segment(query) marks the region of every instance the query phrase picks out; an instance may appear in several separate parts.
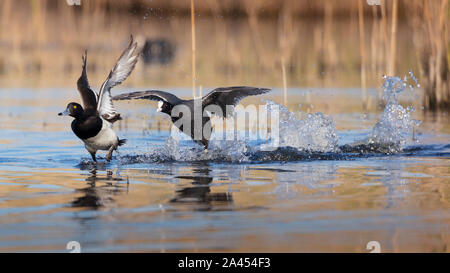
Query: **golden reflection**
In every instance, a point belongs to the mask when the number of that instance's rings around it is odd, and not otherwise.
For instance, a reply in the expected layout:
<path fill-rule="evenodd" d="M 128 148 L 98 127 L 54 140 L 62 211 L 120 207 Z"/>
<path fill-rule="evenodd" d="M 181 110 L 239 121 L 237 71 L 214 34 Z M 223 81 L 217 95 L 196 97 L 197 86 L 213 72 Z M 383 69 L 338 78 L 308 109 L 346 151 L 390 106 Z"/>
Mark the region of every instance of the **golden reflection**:
<path fill-rule="evenodd" d="M 51 222 L 55 214 L 69 213 L 75 221 L 72 225 L 88 228 L 89 221 L 97 223 L 113 235 L 116 224 L 125 223 L 148 226 L 145 230 L 131 229 L 126 233 L 121 233 L 118 245 L 126 248 L 136 242 L 136 251 L 150 250 L 139 244 L 175 244 L 184 251 L 216 251 L 218 246 L 221 251 L 297 251 L 366 252 L 365 243 L 375 239 L 380 241 L 384 251 L 447 251 L 450 244 L 448 229 L 450 225 L 450 192 L 448 160 L 429 159 L 418 161 L 414 158 L 400 164 L 392 158 L 382 164 L 366 162 L 303 162 L 280 165 L 218 165 L 209 163 L 177 164 L 158 164 L 144 168 L 107 169 L 103 168 L 87 170 L 65 169 L 46 169 L 19 173 L 2 169 L 0 173 L 0 221 L 5 229 L 10 225 L 35 228 L 33 221 L 40 219 Z M 236 227 L 226 225 L 209 227 L 207 219 L 214 214 L 235 223 Z M 229 241 L 220 239 L 224 232 L 234 232 Z M 33 249 L 44 250 L 53 245 L 50 240 L 47 245 Z M 0 231 L 0 240 L 13 240 L 4 236 Z M 195 221 L 196 225 L 186 225 L 186 221 Z M 166 221 L 168 227 L 158 227 Z M 236 231 L 245 226 L 251 229 Z M 12 250 L 1 246 L 0 250 Z M 83 216 L 83 212 L 89 212 L 88 216 Z M 227 211 L 232 214 L 220 214 Z"/>

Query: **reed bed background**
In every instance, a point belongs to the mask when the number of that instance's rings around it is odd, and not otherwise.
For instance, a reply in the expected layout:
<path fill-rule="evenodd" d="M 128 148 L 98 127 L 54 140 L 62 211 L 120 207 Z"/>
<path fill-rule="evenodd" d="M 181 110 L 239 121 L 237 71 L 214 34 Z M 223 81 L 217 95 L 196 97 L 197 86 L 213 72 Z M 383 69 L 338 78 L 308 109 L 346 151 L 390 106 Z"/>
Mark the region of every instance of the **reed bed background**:
<path fill-rule="evenodd" d="M 448 0 L 381 0 L 381 6 L 371 6 L 364 0 L 240 0 L 137 0 L 123 1 L 101 0 L 81 0 L 81 6 L 69 6 L 65 0 L 2 0 L 0 4 L 1 23 L 0 32 L 0 82 L 2 86 L 57 87 L 74 87 L 81 68 L 81 53 L 88 48 L 88 71 L 91 85 L 99 86 L 132 34 L 142 42 L 146 39 L 165 39 L 175 46 L 175 57 L 170 63 L 159 65 L 139 63 L 135 73 L 125 82 L 125 86 L 153 88 L 162 87 L 192 87 L 200 93 L 204 87 L 239 84 L 279 87 L 284 89 L 283 100 L 287 104 L 289 87 L 361 87 L 364 107 L 376 104 L 367 97 L 365 88 L 380 87 L 383 74 L 405 76 L 411 68 L 418 77 L 423 91 L 423 105 L 430 110 L 450 109 L 450 34 L 449 25 L 450 11 Z M 195 25 L 190 24 L 193 4 Z"/>

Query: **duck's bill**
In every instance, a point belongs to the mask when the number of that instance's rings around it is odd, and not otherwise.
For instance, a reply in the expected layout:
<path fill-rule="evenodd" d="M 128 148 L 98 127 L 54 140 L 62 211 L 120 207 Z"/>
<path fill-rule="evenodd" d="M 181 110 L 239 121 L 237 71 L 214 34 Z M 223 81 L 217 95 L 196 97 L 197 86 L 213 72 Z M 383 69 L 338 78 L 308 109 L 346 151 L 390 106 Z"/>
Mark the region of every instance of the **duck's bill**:
<path fill-rule="evenodd" d="M 70 113 L 68 109 L 65 110 L 65 111 L 58 113 L 58 116 L 68 116 Z"/>

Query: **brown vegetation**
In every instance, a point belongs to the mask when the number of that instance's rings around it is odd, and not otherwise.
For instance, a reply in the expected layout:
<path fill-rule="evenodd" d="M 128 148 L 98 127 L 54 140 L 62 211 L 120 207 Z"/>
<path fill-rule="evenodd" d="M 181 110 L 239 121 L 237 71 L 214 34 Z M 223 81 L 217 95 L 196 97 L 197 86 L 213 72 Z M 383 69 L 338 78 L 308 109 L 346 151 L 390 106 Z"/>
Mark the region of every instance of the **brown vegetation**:
<path fill-rule="evenodd" d="M 142 38 L 161 37 L 169 40 L 176 45 L 176 56 L 171 64 L 145 67 L 142 62 L 126 83 L 139 86 L 212 86 L 236 84 L 247 84 L 284 87 L 284 101 L 287 101 L 287 87 L 302 86 L 345 87 L 349 86 L 380 87 L 383 74 L 406 75 L 410 69 L 417 72 L 424 91 L 424 105 L 430 109 L 449 108 L 450 88 L 449 64 L 450 56 L 449 33 L 449 9 L 448 0 L 399 0 L 391 1 L 381 0 L 382 6 L 369 6 L 365 0 L 260 0 L 256 1 L 244 0 L 195 0 L 195 41 L 191 36 L 191 1 L 159 0 L 148 1 L 142 0 L 121 1 L 101 0 L 82 0 L 82 6 L 68 6 L 65 1 L 47 0 L 2 0 L 0 4 L 1 23 L 0 30 L 0 85 L 73 86 L 79 73 L 82 53 L 86 47 L 90 55 L 88 69 L 92 85 L 98 85 L 103 79 L 131 33 Z M 367 98 L 366 104 L 375 104 Z M 195 67 L 193 57 L 195 51 Z"/>
<path fill-rule="evenodd" d="M 424 106 L 428 109 L 434 110 L 441 109 L 450 109 L 450 42 L 449 38 L 450 31 L 449 27 L 450 17 L 450 8 L 447 0 L 439 1 L 420 1 L 415 5 L 409 7 L 409 22 L 414 30 L 414 44 L 421 73 L 424 92 Z"/>

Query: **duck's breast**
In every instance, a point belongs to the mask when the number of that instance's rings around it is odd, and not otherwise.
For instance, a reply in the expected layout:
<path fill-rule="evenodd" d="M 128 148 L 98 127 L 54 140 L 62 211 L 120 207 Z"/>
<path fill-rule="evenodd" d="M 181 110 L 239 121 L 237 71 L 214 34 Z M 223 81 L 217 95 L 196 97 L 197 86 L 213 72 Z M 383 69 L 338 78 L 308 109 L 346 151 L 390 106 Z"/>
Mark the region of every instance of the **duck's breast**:
<path fill-rule="evenodd" d="M 98 133 L 98 134 L 92 137 L 83 140 L 87 148 L 91 150 L 107 150 L 113 145 L 117 145 L 118 143 L 118 138 L 111 125 L 108 121 L 102 119 L 102 125 L 101 129 Z"/>

